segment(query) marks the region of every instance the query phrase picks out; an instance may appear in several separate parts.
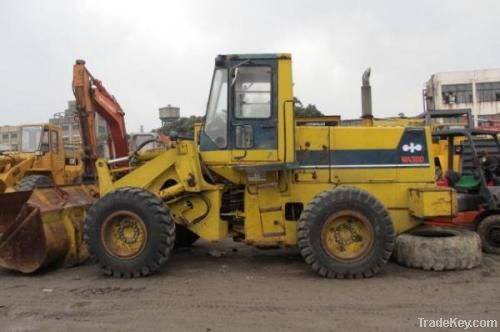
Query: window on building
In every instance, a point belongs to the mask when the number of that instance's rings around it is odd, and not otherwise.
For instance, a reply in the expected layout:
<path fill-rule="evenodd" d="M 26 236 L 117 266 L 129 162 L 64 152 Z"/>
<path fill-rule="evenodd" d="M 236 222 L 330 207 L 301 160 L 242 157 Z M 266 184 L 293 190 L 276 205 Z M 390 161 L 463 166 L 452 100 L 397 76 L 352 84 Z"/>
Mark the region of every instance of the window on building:
<path fill-rule="evenodd" d="M 74 124 L 72 127 L 73 130 L 79 130 L 79 125 L 78 124 Z"/>
<path fill-rule="evenodd" d="M 62 128 L 63 131 L 66 132 L 69 130 L 69 126 L 67 125 L 63 125 Z"/>
<path fill-rule="evenodd" d="M 11 139 L 16 140 L 17 138 L 17 133 L 11 133 Z"/>
<path fill-rule="evenodd" d="M 500 101 L 500 82 L 484 82 L 482 83 L 476 83 L 476 94 L 479 102 L 496 102 Z"/>
<path fill-rule="evenodd" d="M 472 83 L 466 84 L 455 84 L 443 85 L 441 86 L 443 102 L 445 104 L 452 104 L 469 103 L 473 103 L 473 98 Z"/>
<path fill-rule="evenodd" d="M 4 140 L 8 140 L 9 139 L 9 135 L 7 134 L 2 134 L 2 139 Z"/>

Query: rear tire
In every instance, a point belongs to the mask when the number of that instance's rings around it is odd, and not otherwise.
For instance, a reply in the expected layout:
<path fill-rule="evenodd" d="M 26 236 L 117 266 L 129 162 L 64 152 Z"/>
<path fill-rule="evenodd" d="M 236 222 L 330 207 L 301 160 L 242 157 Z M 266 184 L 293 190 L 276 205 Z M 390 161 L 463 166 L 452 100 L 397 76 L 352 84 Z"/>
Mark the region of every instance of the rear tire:
<path fill-rule="evenodd" d="M 52 179 L 49 177 L 45 175 L 29 175 L 20 180 L 16 186 L 16 191 L 30 191 L 37 188 L 42 187 L 54 186 Z"/>
<path fill-rule="evenodd" d="M 404 266 L 426 270 L 440 271 L 447 270 L 451 270 L 470 269 L 481 264 L 481 241 L 478 235 L 474 232 L 463 230 L 432 228 L 418 228 L 410 232 L 399 235 L 396 239 L 396 244 L 394 252 L 394 257 L 397 263 Z"/>
<path fill-rule="evenodd" d="M 163 264 L 167 261 L 174 245 L 175 239 L 175 224 L 168 209 L 159 198 L 150 192 L 137 188 L 125 187 L 109 193 L 100 199 L 89 211 L 84 230 L 84 239 L 87 245 L 90 257 L 96 264 L 101 271 L 108 275 L 121 278 L 126 278 L 146 276 L 158 271 Z"/>
<path fill-rule="evenodd" d="M 339 187 L 319 194 L 309 203 L 300 216 L 298 223 L 298 246 L 303 257 L 316 273 L 323 277 L 334 278 L 353 278 L 372 277 L 381 271 L 391 255 L 394 242 L 394 232 L 392 222 L 388 212 L 379 200 L 369 193 L 361 189 L 350 187 Z"/>
<path fill-rule="evenodd" d="M 477 231 L 481 239 L 482 245 L 483 250 L 487 253 L 500 254 L 500 215 L 496 214 L 485 217 L 482 221 L 480 221 Z"/>

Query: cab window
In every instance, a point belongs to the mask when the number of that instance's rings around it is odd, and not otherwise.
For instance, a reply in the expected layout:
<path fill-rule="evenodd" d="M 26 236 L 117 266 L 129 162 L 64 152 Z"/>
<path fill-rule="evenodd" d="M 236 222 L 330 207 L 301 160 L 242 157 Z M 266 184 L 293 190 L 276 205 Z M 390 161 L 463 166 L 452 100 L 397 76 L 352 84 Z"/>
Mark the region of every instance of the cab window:
<path fill-rule="evenodd" d="M 261 118 L 270 118 L 271 114 L 271 68 L 267 66 L 248 66 L 246 67 L 239 67 L 235 69 L 233 88 L 234 90 L 234 111 L 235 117 L 239 119 L 252 118 L 260 119 Z"/>
<path fill-rule="evenodd" d="M 49 141 L 49 131 L 48 129 L 44 129 L 42 135 L 41 141 L 40 150 L 42 153 L 48 153 L 49 151 L 50 146 Z"/>
<path fill-rule="evenodd" d="M 43 131 L 42 127 L 38 126 L 27 126 L 22 128 L 21 135 L 21 152 L 31 153 L 36 151 L 40 148 L 41 138 Z"/>
<path fill-rule="evenodd" d="M 58 132 L 56 131 L 52 131 L 51 134 L 51 141 L 52 151 L 57 154 L 59 146 L 58 145 Z"/>
<path fill-rule="evenodd" d="M 223 148 L 227 147 L 227 118 L 228 114 L 227 109 L 227 94 L 228 90 L 227 83 L 227 69 L 216 69 L 214 73 L 211 90 L 208 103 L 205 124 L 205 134 L 216 144 L 218 148 Z"/>

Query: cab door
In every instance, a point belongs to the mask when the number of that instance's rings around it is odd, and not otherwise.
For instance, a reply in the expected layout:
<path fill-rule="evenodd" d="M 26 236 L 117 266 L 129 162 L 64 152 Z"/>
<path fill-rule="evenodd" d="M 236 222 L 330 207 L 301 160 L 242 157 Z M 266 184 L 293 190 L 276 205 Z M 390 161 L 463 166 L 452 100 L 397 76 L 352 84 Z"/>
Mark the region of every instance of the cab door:
<path fill-rule="evenodd" d="M 231 105 L 229 133 L 229 147 L 231 151 L 231 161 L 236 162 L 273 162 L 278 160 L 277 96 L 277 68 L 275 59 L 267 60 L 252 60 L 249 64 L 238 66 L 231 71 L 229 98 Z"/>

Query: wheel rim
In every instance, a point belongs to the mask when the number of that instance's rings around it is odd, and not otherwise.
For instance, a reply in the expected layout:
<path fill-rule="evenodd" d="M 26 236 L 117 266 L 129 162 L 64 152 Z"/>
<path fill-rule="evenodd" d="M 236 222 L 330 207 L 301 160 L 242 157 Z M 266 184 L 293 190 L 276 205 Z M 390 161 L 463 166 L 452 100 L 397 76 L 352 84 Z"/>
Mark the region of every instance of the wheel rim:
<path fill-rule="evenodd" d="M 123 259 L 131 259 L 139 255 L 144 249 L 147 239 L 147 233 L 145 225 L 142 219 L 135 213 L 128 211 L 116 211 L 107 218 L 106 218 L 101 229 L 101 237 L 104 247 L 109 254 L 115 257 Z"/>
<path fill-rule="evenodd" d="M 374 242 L 374 228 L 367 218 L 362 214 L 355 211 L 348 210 L 336 213 L 330 216 L 323 226 L 321 233 L 321 243 L 326 252 L 332 257 L 339 260 L 348 261 L 353 261 L 358 260 L 366 256 L 370 251 Z"/>

